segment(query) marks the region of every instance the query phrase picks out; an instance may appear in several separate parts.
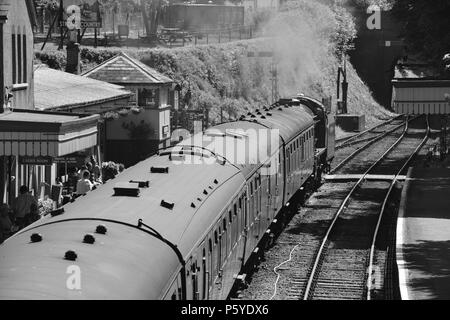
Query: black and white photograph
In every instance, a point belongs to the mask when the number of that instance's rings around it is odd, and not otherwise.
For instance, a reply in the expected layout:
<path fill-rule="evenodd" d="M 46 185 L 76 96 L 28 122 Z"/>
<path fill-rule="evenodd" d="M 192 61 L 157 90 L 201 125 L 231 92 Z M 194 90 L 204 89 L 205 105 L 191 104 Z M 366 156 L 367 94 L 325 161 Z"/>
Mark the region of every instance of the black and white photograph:
<path fill-rule="evenodd" d="M 246 317 L 274 319 L 281 310 L 297 310 L 312 300 L 343 301 L 450 300 L 450 69 L 450 0 L 0 0 L 0 300 L 108 300 L 173 301 L 163 305 L 169 319 Z"/>

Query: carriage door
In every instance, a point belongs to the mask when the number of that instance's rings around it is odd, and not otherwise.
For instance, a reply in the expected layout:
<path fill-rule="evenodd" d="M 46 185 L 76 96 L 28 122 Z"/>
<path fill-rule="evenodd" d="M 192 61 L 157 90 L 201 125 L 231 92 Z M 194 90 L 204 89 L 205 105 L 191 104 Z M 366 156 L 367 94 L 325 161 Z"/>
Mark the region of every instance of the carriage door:
<path fill-rule="evenodd" d="M 202 257 L 201 262 L 202 260 L 201 273 L 201 284 L 202 288 L 201 289 L 202 293 L 201 298 L 206 301 L 209 297 L 209 268 L 208 264 L 207 249 L 205 241 L 202 245 Z"/>
<path fill-rule="evenodd" d="M 273 204 L 272 205 L 273 198 L 272 200 L 273 195 L 272 190 L 272 176 L 270 170 L 274 169 L 272 168 L 274 167 L 269 167 L 267 170 L 266 177 L 267 181 L 266 192 L 267 201 L 266 206 L 267 213 L 266 216 L 268 220 L 268 223 L 272 218 L 272 212 L 273 212 L 272 208 Z"/>
<path fill-rule="evenodd" d="M 191 269 L 191 274 L 192 288 L 191 286 L 192 292 L 192 300 L 199 300 L 200 298 L 199 285 L 198 271 L 200 270 L 198 267 L 197 261 L 194 256 L 191 261 L 191 266 L 190 271 Z"/>
<path fill-rule="evenodd" d="M 215 244 L 212 242 L 215 240 L 211 236 L 208 240 L 208 264 L 207 262 L 208 267 L 207 282 L 207 288 L 208 292 L 207 295 L 209 300 L 209 294 L 213 286 L 213 283 L 215 274 L 214 270 L 215 266 L 215 261 L 214 256 L 215 258 L 214 252 Z"/>

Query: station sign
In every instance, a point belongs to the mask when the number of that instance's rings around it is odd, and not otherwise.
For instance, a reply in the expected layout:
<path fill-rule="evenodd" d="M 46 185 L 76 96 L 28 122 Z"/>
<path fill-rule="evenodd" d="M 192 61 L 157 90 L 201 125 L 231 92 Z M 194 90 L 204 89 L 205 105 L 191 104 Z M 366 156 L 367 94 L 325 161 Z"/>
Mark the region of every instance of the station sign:
<path fill-rule="evenodd" d="M 53 164 L 53 157 L 49 156 L 19 156 L 19 163 L 23 165 L 48 165 L 48 166 Z"/>
<path fill-rule="evenodd" d="M 73 164 L 77 164 L 79 161 L 77 157 L 58 157 L 54 159 L 55 163 L 62 163 Z"/>
<path fill-rule="evenodd" d="M 61 26 L 66 27 L 70 30 L 77 30 L 87 28 L 101 28 L 102 26 L 101 10 L 102 4 L 97 0 L 63 0 L 63 8 L 64 18 L 59 22 Z"/>

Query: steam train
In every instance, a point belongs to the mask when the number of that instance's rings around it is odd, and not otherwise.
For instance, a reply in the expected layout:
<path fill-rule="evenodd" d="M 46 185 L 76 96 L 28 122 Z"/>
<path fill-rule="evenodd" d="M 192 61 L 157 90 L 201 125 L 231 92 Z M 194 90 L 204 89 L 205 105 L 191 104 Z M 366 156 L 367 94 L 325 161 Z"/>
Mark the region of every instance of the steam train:
<path fill-rule="evenodd" d="M 236 280 L 243 277 L 242 272 L 294 196 L 320 177 L 321 172 L 328 166 L 334 155 L 334 119 L 330 112 L 317 100 L 300 95 L 292 98 L 281 99 L 273 105 L 248 114 L 233 122 L 221 124 L 183 140 L 171 149 L 164 150 L 126 170 L 105 184 L 48 215 L 17 233 L 0 245 L 0 299 L 226 299 Z M 231 161 L 230 150 L 245 151 L 240 161 Z M 269 130 L 271 138 L 265 139 L 251 133 Z"/>

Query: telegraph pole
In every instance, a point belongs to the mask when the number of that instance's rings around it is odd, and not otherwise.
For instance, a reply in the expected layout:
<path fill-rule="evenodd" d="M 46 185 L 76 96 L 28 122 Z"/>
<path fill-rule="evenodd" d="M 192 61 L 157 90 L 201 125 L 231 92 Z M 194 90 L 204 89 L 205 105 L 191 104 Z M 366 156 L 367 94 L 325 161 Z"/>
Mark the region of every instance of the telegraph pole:
<path fill-rule="evenodd" d="M 278 70 L 276 61 L 274 51 L 262 51 L 258 52 L 248 52 L 247 57 L 269 58 L 271 58 L 270 70 L 271 78 L 270 77 L 271 83 L 271 95 L 272 103 L 274 103 L 278 100 L 279 96 L 278 83 Z"/>

